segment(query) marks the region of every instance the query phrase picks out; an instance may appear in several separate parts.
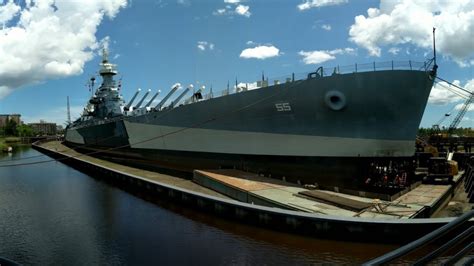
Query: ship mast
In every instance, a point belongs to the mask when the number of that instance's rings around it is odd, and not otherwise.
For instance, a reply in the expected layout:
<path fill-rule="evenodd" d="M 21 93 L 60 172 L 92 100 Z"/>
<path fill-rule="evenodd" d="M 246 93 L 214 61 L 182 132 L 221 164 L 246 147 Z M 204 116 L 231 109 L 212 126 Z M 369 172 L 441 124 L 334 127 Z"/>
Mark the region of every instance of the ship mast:
<path fill-rule="evenodd" d="M 67 96 L 67 123 L 68 125 L 72 123 L 71 122 L 70 107 L 69 96 Z"/>
<path fill-rule="evenodd" d="M 116 65 L 114 64 L 109 63 L 109 53 L 105 47 L 102 51 L 102 63 L 100 64 L 102 67 L 99 72 L 101 76 L 105 79 L 106 78 L 107 77 L 111 77 L 117 74 L 117 72 Z M 104 79 L 104 83 L 105 83 L 105 81 Z"/>
<path fill-rule="evenodd" d="M 434 65 L 437 65 L 436 60 L 436 52 L 435 37 L 435 32 L 436 28 L 434 26 L 433 28 L 433 54 L 434 58 L 433 56 Z"/>
<path fill-rule="evenodd" d="M 108 52 L 106 48 L 103 48 L 103 58 L 102 62 L 103 64 L 108 63 Z"/>

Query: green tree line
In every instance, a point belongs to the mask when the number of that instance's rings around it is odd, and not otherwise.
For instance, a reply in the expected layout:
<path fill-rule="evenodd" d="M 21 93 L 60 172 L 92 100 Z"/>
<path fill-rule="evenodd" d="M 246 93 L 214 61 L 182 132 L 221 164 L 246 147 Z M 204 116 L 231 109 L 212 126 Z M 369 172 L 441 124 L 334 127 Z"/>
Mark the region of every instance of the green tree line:
<path fill-rule="evenodd" d="M 435 135 L 440 134 L 444 136 L 447 136 L 448 132 L 447 128 L 436 129 L 432 128 L 419 128 L 418 132 L 418 136 L 425 137 L 429 137 Z M 473 128 L 469 128 L 465 127 L 467 128 L 456 128 L 451 135 L 455 135 L 461 137 L 474 137 L 474 130 Z"/>
<path fill-rule="evenodd" d="M 2 128 L 0 128 L 0 135 L 3 136 L 12 136 L 25 137 L 29 137 L 34 136 L 35 133 L 33 129 L 29 126 L 24 124 L 20 125 L 19 125 L 13 120 L 11 119 L 6 122 L 6 125 Z"/>

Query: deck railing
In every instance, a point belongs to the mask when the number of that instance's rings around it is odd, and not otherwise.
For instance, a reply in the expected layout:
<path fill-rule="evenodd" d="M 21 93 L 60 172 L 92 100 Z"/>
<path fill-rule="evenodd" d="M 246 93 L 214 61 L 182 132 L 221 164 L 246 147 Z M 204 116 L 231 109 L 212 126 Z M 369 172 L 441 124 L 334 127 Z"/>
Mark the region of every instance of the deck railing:
<path fill-rule="evenodd" d="M 218 91 L 209 91 L 203 94 L 202 100 L 206 100 L 237 93 L 249 90 L 258 89 L 274 85 L 304 80 L 308 79 L 313 74 L 317 74 L 317 76 L 330 76 L 340 74 L 358 73 L 365 72 L 392 70 L 403 70 L 426 71 L 430 71 L 433 64 L 433 59 L 424 62 L 412 61 L 391 61 L 357 64 L 357 63 L 350 65 L 330 67 L 320 67 L 314 72 L 308 72 L 292 73 L 287 75 L 260 80 L 253 82 L 237 82 L 228 86 L 228 88 Z M 189 104 L 196 101 L 192 96 L 181 101 L 177 106 L 184 104 Z"/>

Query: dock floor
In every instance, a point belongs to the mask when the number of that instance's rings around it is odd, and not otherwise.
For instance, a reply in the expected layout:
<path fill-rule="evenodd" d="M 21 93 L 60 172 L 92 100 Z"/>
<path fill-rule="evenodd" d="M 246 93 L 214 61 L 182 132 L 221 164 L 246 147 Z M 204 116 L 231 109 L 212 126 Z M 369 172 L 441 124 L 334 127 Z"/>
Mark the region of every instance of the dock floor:
<path fill-rule="evenodd" d="M 442 198 L 449 192 L 450 185 L 436 185 L 422 184 L 392 202 L 367 198 L 330 191 L 316 190 L 316 199 L 303 194 L 309 194 L 313 191 L 297 185 L 270 178 L 260 176 L 256 174 L 230 169 L 222 169 L 220 170 L 194 170 L 194 181 L 202 185 L 215 190 L 232 198 L 245 202 L 306 212 L 348 217 L 360 217 L 386 219 L 405 219 L 414 218 L 427 209 L 438 207 Z M 349 208 L 355 206 L 363 206 L 364 204 L 369 207 L 356 211 Z M 330 199 L 336 198 L 341 204 L 336 204 L 323 199 Z M 346 201 L 346 206 L 341 206 Z"/>
<path fill-rule="evenodd" d="M 432 216 L 433 218 L 450 217 L 456 217 L 461 215 L 473 209 L 474 209 L 474 203 L 469 202 L 469 198 L 464 188 L 464 179 L 463 182 L 457 187 L 453 197 L 449 201 L 446 205 L 435 212 Z"/>

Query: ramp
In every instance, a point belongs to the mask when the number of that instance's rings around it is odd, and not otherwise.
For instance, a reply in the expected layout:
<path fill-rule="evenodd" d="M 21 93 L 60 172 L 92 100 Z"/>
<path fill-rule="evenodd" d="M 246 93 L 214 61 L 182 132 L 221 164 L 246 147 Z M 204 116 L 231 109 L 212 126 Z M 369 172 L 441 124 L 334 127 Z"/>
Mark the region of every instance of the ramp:
<path fill-rule="evenodd" d="M 239 201 L 258 205 L 306 212 L 348 217 L 364 217 L 388 219 L 402 219 L 411 218 L 425 207 L 416 205 L 402 205 L 389 202 L 377 201 L 375 202 L 371 199 L 358 197 L 329 191 L 309 190 L 295 184 L 284 182 L 280 180 L 259 176 L 255 174 L 232 169 L 221 169 L 217 170 L 194 170 L 193 181 L 198 184 L 216 191 Z"/>

